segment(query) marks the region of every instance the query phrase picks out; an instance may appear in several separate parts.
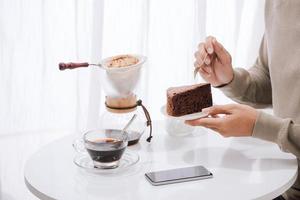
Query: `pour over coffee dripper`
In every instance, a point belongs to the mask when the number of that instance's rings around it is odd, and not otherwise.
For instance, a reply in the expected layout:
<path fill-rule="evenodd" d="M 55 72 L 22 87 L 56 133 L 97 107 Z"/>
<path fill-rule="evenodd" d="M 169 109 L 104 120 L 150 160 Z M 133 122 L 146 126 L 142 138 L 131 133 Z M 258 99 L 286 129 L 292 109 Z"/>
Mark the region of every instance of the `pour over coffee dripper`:
<path fill-rule="evenodd" d="M 59 63 L 59 68 L 60 70 L 80 68 L 85 67 L 94 66 L 98 67 L 103 70 L 101 74 L 101 82 L 103 86 L 105 92 L 107 96 L 112 97 L 123 97 L 130 96 L 133 92 L 140 78 L 141 73 L 141 69 L 143 65 L 146 61 L 146 57 L 141 55 L 131 54 L 133 55 L 124 55 L 114 56 L 103 59 L 100 63 L 94 64 L 86 62 L 80 63 L 72 63 L 74 62 L 66 63 Z M 121 57 L 130 56 L 137 58 L 138 62 L 132 65 L 127 66 L 123 67 L 109 67 L 109 62 L 115 58 Z"/>
<path fill-rule="evenodd" d="M 68 69 L 72 69 L 80 67 L 87 67 L 94 64 L 102 69 L 101 77 L 100 77 L 106 97 L 105 104 L 106 108 L 100 116 L 98 126 L 107 129 L 113 130 L 121 133 L 122 128 L 134 113 L 138 116 L 135 121 L 131 126 L 129 130 L 127 130 L 129 138 L 128 144 L 131 145 L 137 143 L 148 125 L 150 128 L 150 136 L 146 139 L 150 143 L 152 136 L 152 127 L 150 115 L 140 99 L 139 101 L 134 91 L 139 81 L 141 74 L 141 69 L 146 60 L 145 56 L 132 54 L 134 55 L 122 55 L 105 58 L 99 64 L 79 63 L 60 63 L 59 66 L 60 70 Z M 127 56 L 135 57 L 137 59 L 137 63 L 131 65 L 119 67 L 110 67 L 109 64 L 113 59 L 118 58 L 126 57 Z M 137 109 L 138 105 L 142 107 L 142 110 Z"/>
<path fill-rule="evenodd" d="M 108 128 L 113 129 L 116 131 L 120 131 L 124 125 L 130 118 L 134 114 L 138 115 L 136 119 L 128 130 L 127 130 L 129 138 L 128 145 L 132 145 L 137 143 L 144 132 L 147 126 L 150 126 L 150 135 L 146 140 L 150 142 L 151 138 L 152 128 L 151 119 L 149 114 L 147 110 L 142 103 L 142 101 L 137 99 L 137 97 L 134 91 L 139 81 L 141 74 L 141 70 L 146 60 L 146 56 L 136 55 L 131 55 L 138 59 L 138 62 L 136 64 L 125 67 L 115 68 L 108 68 L 107 65 L 114 57 L 105 58 L 101 63 L 105 70 L 106 69 L 105 73 L 101 73 L 101 81 L 105 91 L 106 95 L 106 102 L 105 100 L 106 111 L 102 112 L 99 121 L 99 126 Z M 142 110 L 137 109 L 138 105 L 142 107 Z"/>

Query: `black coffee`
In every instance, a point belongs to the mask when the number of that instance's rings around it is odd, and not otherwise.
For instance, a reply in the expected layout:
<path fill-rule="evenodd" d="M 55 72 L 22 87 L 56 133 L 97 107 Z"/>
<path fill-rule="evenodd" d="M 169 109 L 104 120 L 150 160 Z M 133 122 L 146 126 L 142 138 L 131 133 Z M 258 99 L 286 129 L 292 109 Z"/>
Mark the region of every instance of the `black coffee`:
<path fill-rule="evenodd" d="M 128 131 L 128 146 L 133 145 L 137 143 L 138 143 L 139 139 L 140 139 L 141 135 L 139 132 L 133 131 Z"/>
<path fill-rule="evenodd" d="M 121 158 L 125 150 L 126 146 L 123 141 L 117 139 L 109 138 L 103 138 L 92 141 L 93 144 L 87 146 L 87 150 L 93 160 L 96 161 L 106 163 L 117 161 Z"/>
<path fill-rule="evenodd" d="M 140 138 L 142 134 L 142 133 L 135 131 L 133 131 L 129 130 L 128 132 L 127 130 L 128 136 L 128 146 L 133 145 L 139 142 Z M 122 135 L 122 131 L 117 129 L 108 129 L 107 128 L 106 133 L 107 138 L 111 138 L 112 136 L 114 138 L 119 136 Z"/>

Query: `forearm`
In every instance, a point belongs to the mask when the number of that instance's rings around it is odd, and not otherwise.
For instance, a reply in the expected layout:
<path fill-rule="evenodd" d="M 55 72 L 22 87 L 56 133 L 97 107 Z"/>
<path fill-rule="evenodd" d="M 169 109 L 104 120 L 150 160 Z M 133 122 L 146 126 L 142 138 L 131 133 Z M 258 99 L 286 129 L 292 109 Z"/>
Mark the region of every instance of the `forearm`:
<path fill-rule="evenodd" d="M 252 136 L 258 138 L 276 143 L 278 144 L 282 151 L 288 152 L 293 154 L 297 157 L 300 158 L 300 124 L 294 124 L 292 120 L 290 119 L 284 119 L 264 113 L 265 112 L 259 112 L 259 114 L 255 124 Z"/>
<path fill-rule="evenodd" d="M 227 85 L 220 88 L 227 96 L 238 102 L 243 103 L 250 104 L 248 103 L 255 104 L 272 104 L 272 90 L 270 77 L 268 65 L 267 46 L 267 42 L 263 36 L 263 38 L 260 47 L 259 54 L 254 65 L 248 70 L 237 68 L 234 71 L 234 77 L 232 81 Z"/>
<path fill-rule="evenodd" d="M 234 70 L 234 77 L 232 81 L 227 85 L 220 88 L 221 91 L 227 96 L 237 102 L 246 104 L 250 103 L 255 104 L 272 104 L 272 95 L 271 84 L 267 74 L 260 69 L 255 66 L 248 71 L 242 68 L 238 68 Z"/>

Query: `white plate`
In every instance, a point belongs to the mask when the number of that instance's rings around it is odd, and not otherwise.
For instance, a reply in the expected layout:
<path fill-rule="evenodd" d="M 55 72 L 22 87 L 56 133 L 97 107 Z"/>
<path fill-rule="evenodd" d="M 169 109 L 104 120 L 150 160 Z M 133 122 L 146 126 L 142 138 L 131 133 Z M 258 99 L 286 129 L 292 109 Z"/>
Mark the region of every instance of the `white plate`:
<path fill-rule="evenodd" d="M 166 105 L 165 105 L 161 107 L 161 113 L 168 118 L 170 118 L 178 120 L 192 120 L 201 118 L 206 117 L 208 117 L 208 114 L 203 112 L 199 112 L 191 114 L 180 116 L 179 117 L 173 116 L 168 115 L 166 111 Z"/>

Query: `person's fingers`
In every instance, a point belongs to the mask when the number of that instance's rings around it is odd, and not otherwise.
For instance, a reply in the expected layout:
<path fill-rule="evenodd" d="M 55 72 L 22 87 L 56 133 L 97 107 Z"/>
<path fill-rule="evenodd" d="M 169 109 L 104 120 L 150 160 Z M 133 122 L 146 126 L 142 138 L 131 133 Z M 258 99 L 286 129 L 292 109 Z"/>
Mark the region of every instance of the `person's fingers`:
<path fill-rule="evenodd" d="M 194 66 L 195 68 L 200 67 L 200 66 L 196 60 L 194 63 Z"/>
<path fill-rule="evenodd" d="M 201 51 L 197 51 L 197 53 L 196 51 L 194 55 L 196 59 L 196 60 L 200 66 L 204 64 L 205 64 L 205 59 L 204 61 L 205 56 L 206 55 L 201 52 Z"/>
<path fill-rule="evenodd" d="M 199 63 L 200 61 L 208 65 L 209 63 L 210 65 L 211 59 L 204 46 L 206 45 L 204 43 L 200 43 L 198 47 L 198 51 L 197 51 L 195 56 Z"/>
<path fill-rule="evenodd" d="M 215 38 L 211 36 L 208 36 L 206 39 L 205 45 L 204 46 L 206 50 L 210 55 L 214 53 L 214 48 L 212 42 L 212 40 Z"/>
<path fill-rule="evenodd" d="M 219 133 L 219 129 L 215 128 L 208 128 L 214 131 Z"/>
<path fill-rule="evenodd" d="M 200 55 L 200 59 L 198 60 L 200 60 L 207 65 L 210 65 L 213 59 L 214 59 L 214 55 L 212 55 L 208 54 L 205 50 L 202 50 L 199 55 Z"/>
<path fill-rule="evenodd" d="M 199 68 L 198 71 L 199 72 L 201 76 L 205 77 L 209 77 L 211 76 L 210 73 L 212 72 L 210 67 L 206 66 L 207 67 L 203 66 L 206 64 L 202 63 L 201 64 L 197 61 L 194 62 L 194 67 L 197 68 Z"/>
<path fill-rule="evenodd" d="M 206 71 L 206 67 L 200 67 L 199 70 L 200 75 L 204 77 L 210 77 L 210 72 L 208 71 Z"/>
<path fill-rule="evenodd" d="M 197 64 L 194 63 L 195 68 L 197 66 L 201 67 L 205 66 L 209 66 L 211 62 L 212 58 L 212 56 L 207 54 L 203 54 L 203 53 L 201 54 L 198 50 L 194 55 L 196 59 Z M 211 72 L 212 71 L 211 69 L 207 70 Z M 207 71 L 206 69 L 205 71 Z"/>
<path fill-rule="evenodd" d="M 219 43 L 215 38 L 212 40 L 212 44 L 214 48 L 214 50 L 220 62 L 223 64 L 230 62 L 231 57 L 229 53 L 227 51 L 222 45 L 223 44 Z"/>
<path fill-rule="evenodd" d="M 206 54 L 205 57 L 202 53 L 201 56 L 201 58 L 199 62 L 197 59 L 198 64 L 202 69 L 203 67 L 203 70 L 209 73 L 213 72 L 212 71 L 212 68 L 210 64 L 211 62 L 211 60 L 210 55 Z"/>
<path fill-rule="evenodd" d="M 200 60 L 201 60 L 200 52 L 198 51 L 197 50 L 194 54 L 194 56 L 197 61 Z"/>
<path fill-rule="evenodd" d="M 213 118 L 207 117 L 209 118 L 203 118 L 192 120 L 188 120 L 184 122 L 187 124 L 193 126 L 202 126 L 207 128 L 211 128 L 218 129 L 222 126 L 223 119 L 221 118 Z"/>
<path fill-rule="evenodd" d="M 214 115 L 211 115 L 211 117 L 216 118 L 220 118 L 220 116 L 216 114 L 212 114 Z"/>
<path fill-rule="evenodd" d="M 230 104 L 226 105 L 217 105 L 203 109 L 202 111 L 210 115 L 225 114 L 231 114 L 232 112 L 232 108 L 233 110 L 234 106 L 233 104 Z"/>
<path fill-rule="evenodd" d="M 186 124 L 193 126 L 202 126 L 206 128 L 208 128 L 218 133 L 224 137 L 226 137 L 230 136 L 227 131 L 226 124 L 227 123 L 225 118 L 200 118 L 195 120 L 185 121 Z"/>
<path fill-rule="evenodd" d="M 201 53 L 202 49 L 204 49 L 204 44 L 206 43 L 201 42 L 200 44 L 199 42 L 198 49 Z"/>
<path fill-rule="evenodd" d="M 208 128 L 216 132 L 220 135 L 226 138 L 230 136 L 219 129 L 217 128 L 212 128 L 214 127 L 210 128 Z"/>
<path fill-rule="evenodd" d="M 212 59 L 211 58 L 207 53 L 202 59 L 206 65 L 212 64 L 211 63 Z"/>

